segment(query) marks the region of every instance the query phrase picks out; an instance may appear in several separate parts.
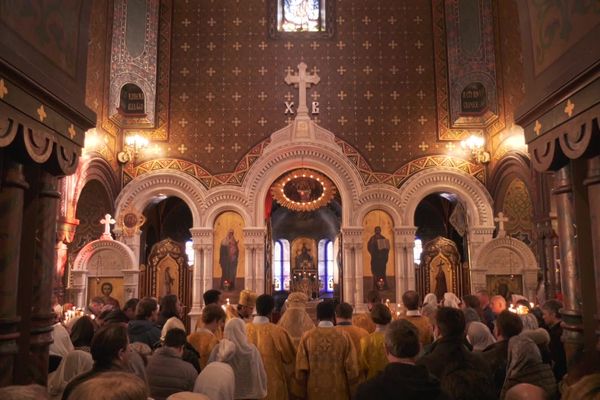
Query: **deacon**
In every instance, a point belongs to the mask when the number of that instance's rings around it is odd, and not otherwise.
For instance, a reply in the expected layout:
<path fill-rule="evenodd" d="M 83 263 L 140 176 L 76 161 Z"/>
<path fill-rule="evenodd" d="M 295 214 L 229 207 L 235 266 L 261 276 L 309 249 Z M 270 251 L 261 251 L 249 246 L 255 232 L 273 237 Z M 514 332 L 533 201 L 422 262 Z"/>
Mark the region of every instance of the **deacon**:
<path fill-rule="evenodd" d="M 246 325 L 246 331 L 249 342 L 255 345 L 258 349 L 263 362 L 267 377 L 267 396 L 263 399 L 274 400 L 287 400 L 289 391 L 288 384 L 292 377 L 285 371 L 292 371 L 295 360 L 296 350 L 289 334 L 281 327 L 270 322 L 271 315 L 275 306 L 275 302 L 272 296 L 264 294 L 259 296 L 256 301 L 256 311 L 258 315 L 253 318 L 253 321 Z"/>

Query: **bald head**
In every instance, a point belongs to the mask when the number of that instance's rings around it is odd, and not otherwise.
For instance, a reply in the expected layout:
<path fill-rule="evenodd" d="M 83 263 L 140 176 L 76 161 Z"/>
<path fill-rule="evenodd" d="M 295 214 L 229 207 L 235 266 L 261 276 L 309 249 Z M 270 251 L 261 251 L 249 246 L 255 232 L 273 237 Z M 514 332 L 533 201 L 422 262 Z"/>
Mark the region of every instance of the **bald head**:
<path fill-rule="evenodd" d="M 507 309 L 507 306 L 506 301 L 503 296 L 498 295 L 494 295 L 490 300 L 490 307 L 493 313 L 496 315 L 500 314 L 503 311 Z"/>
<path fill-rule="evenodd" d="M 541 387 L 526 383 L 522 383 L 514 386 L 506 392 L 505 400 L 547 400 L 548 398 L 546 393 Z"/>

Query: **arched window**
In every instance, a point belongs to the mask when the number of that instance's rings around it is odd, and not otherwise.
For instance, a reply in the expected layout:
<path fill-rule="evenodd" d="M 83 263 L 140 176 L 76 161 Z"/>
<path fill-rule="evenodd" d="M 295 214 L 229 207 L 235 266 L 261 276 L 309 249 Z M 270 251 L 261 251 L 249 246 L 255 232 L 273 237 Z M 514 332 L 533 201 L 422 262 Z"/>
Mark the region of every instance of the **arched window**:
<path fill-rule="evenodd" d="M 417 238 L 415 238 L 413 253 L 414 259 L 414 263 L 418 265 L 420 264 L 422 251 L 423 251 L 421 239 Z"/>
<path fill-rule="evenodd" d="M 288 240 L 284 239 L 280 239 L 275 241 L 273 248 L 273 255 L 272 259 L 273 267 L 273 283 L 275 291 L 289 290 L 290 268 L 290 245 Z"/>
<path fill-rule="evenodd" d="M 325 292 L 333 292 L 334 280 L 334 259 L 333 242 L 328 239 L 323 239 L 319 241 L 318 248 L 318 271 L 321 290 Z"/>
<path fill-rule="evenodd" d="M 193 247 L 193 242 L 190 240 L 185 243 L 185 252 L 187 256 L 188 264 L 191 267 L 195 266 L 194 265 L 195 257 L 195 253 Z"/>

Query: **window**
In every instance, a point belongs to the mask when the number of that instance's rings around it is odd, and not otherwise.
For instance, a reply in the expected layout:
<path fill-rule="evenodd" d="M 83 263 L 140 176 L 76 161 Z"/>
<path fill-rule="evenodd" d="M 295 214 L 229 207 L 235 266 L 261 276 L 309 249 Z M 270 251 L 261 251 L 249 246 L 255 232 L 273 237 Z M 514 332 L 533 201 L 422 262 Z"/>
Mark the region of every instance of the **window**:
<path fill-rule="evenodd" d="M 185 252 L 187 256 L 188 264 L 190 267 L 194 266 L 195 257 L 195 253 L 193 247 L 193 242 L 190 240 L 185 243 Z"/>
<path fill-rule="evenodd" d="M 278 31 L 283 32 L 321 32 L 325 31 L 325 4 L 326 0 L 279 0 L 277 13 L 278 17 Z"/>
<path fill-rule="evenodd" d="M 272 262 L 273 262 L 273 283 L 275 291 L 289 290 L 290 270 L 290 242 L 284 239 L 280 239 L 274 242 Z"/>
<path fill-rule="evenodd" d="M 422 251 L 423 251 L 422 245 L 422 241 L 420 239 L 416 238 L 415 239 L 413 251 L 414 263 L 418 265 L 420 265 Z"/>
<path fill-rule="evenodd" d="M 318 272 L 321 290 L 327 292 L 333 292 L 334 284 L 334 259 L 333 242 L 328 239 L 322 239 L 318 245 Z"/>

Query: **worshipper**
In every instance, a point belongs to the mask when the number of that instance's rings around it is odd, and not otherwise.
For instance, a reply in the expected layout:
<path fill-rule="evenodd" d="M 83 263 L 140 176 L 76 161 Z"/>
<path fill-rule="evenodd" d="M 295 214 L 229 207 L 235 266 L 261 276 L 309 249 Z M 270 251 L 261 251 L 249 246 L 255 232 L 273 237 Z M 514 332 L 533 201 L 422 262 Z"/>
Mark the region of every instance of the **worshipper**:
<path fill-rule="evenodd" d="M 369 333 L 364 329 L 359 327 L 352 324 L 352 320 L 353 310 L 352 306 L 348 303 L 343 302 L 336 306 L 336 328 L 345 332 L 349 335 L 353 342 L 354 347 L 358 355 L 360 351 L 360 343 L 362 338 L 369 336 Z"/>
<path fill-rule="evenodd" d="M 385 352 L 384 337 L 384 333 L 387 326 L 391 321 L 391 313 L 388 307 L 382 304 L 375 304 L 371 311 L 371 317 L 376 326 L 375 331 L 365 338 L 361 339 L 360 356 L 360 363 L 361 369 L 367 371 L 367 379 L 371 379 L 380 372 L 384 370 L 388 362 Z"/>
<path fill-rule="evenodd" d="M 232 305 L 227 309 L 228 315 L 228 319 L 235 318 L 240 318 L 246 322 L 250 322 L 254 309 L 257 295 L 252 290 L 245 289 L 240 292 L 240 297 L 236 309 L 232 309 Z"/>
<path fill-rule="evenodd" d="M 494 384 L 494 392 L 498 398 L 505 380 L 508 354 L 508 343 L 509 339 L 521 333 L 523 328 L 522 322 L 518 315 L 507 310 L 499 314 L 496 320 L 494 331 L 497 341 L 483 350 L 484 357 L 492 372 L 492 376 Z"/>
<path fill-rule="evenodd" d="M 342 331 L 334 329 L 335 307 L 331 301 L 324 301 L 317 305 L 317 312 L 318 326 L 312 329 L 303 335 L 299 345 L 296 357 L 295 379 L 292 394 L 298 397 L 308 400 L 321 400 L 324 396 L 329 400 L 347 400 L 354 393 L 359 377 L 359 367 L 356 352 L 349 335 Z"/>
<path fill-rule="evenodd" d="M 427 318 L 428 318 L 431 325 L 433 327 L 435 323 L 435 315 L 437 311 L 438 307 L 438 301 L 437 296 L 433 293 L 428 293 L 425 297 L 423 301 L 423 305 L 421 311 L 422 315 Z"/>
<path fill-rule="evenodd" d="M 68 400 L 80 400 L 84 399 L 105 400 L 148 400 L 148 386 L 139 378 L 125 372 L 112 371 L 101 373 L 92 378 L 87 380 L 76 387 L 68 398 Z"/>
<path fill-rule="evenodd" d="M 161 330 L 155 325 L 158 312 L 158 303 L 154 298 L 146 297 L 139 301 L 136 307 L 136 318 L 128 323 L 128 333 L 131 342 L 142 342 L 146 344 L 151 348 L 157 347 L 160 343 Z"/>
<path fill-rule="evenodd" d="M 481 322 L 481 320 L 479 316 L 475 310 L 469 307 L 462 309 L 462 310 L 465 317 L 465 321 L 467 325 L 467 326 L 472 322 Z"/>
<path fill-rule="evenodd" d="M 69 353 L 75 349 L 71 341 L 69 333 L 60 321 L 56 320 L 55 324 L 53 326 L 52 335 L 53 341 L 49 347 L 49 354 L 61 357 L 65 357 Z"/>
<path fill-rule="evenodd" d="M 278 325 L 285 329 L 291 337 L 295 347 L 297 348 L 300 342 L 302 335 L 315 327 L 314 323 L 308 314 L 305 309 L 308 298 L 306 294 L 299 292 L 294 292 L 288 296 L 286 310 L 278 322 Z"/>
<path fill-rule="evenodd" d="M 469 342 L 472 346 L 474 351 L 482 352 L 491 345 L 497 342 L 487 326 L 481 322 L 477 321 L 473 321 L 468 324 L 467 331 L 467 338 Z"/>
<path fill-rule="evenodd" d="M 442 303 L 444 307 L 449 307 L 459 309 L 461 305 L 461 301 L 460 300 L 454 293 L 450 292 L 445 292 L 444 295 Z"/>
<path fill-rule="evenodd" d="M 437 339 L 420 359 L 417 360 L 417 364 L 426 366 L 431 374 L 441 379 L 449 360 L 454 360 L 459 363 L 455 368 L 462 368 L 463 364 L 467 364 L 471 368 L 487 372 L 488 368 L 481 355 L 469 351 L 465 344 L 465 331 L 466 325 L 463 312 L 458 309 L 450 307 L 441 307 L 438 311 L 436 317 L 436 323 L 434 329 L 434 335 Z"/>
<path fill-rule="evenodd" d="M 469 294 L 464 296 L 461 303 L 461 307 L 463 310 L 470 309 L 475 311 L 478 317 L 479 322 L 484 322 L 484 318 L 483 311 L 481 307 L 480 302 L 478 297 L 474 295 Z"/>
<path fill-rule="evenodd" d="M 218 344 L 219 340 L 216 333 L 221 331 L 226 319 L 226 314 L 220 305 L 216 304 L 209 304 L 202 309 L 201 326 L 196 331 L 188 336 L 187 340 L 199 354 L 199 361 L 201 370 L 205 368 L 208 362 L 209 357 L 214 347 Z"/>
<path fill-rule="evenodd" d="M 225 301 L 223 300 L 221 291 L 214 289 L 208 289 L 203 295 L 203 299 L 205 307 L 212 304 L 216 304 L 220 307 L 224 305 Z M 202 318 L 198 318 L 196 322 L 194 332 L 198 332 L 201 327 L 202 329 Z M 220 327 L 214 334 L 219 341 L 222 337 L 222 327 Z"/>
<path fill-rule="evenodd" d="M 542 362 L 540 353 L 535 343 L 530 339 L 523 335 L 518 335 L 513 337 L 509 340 L 506 378 L 499 398 L 504 399 L 507 391 L 514 386 L 520 383 L 529 383 L 543 388 L 550 398 L 554 398 L 557 393 L 556 381 L 549 365 Z"/>
<path fill-rule="evenodd" d="M 93 366 L 93 360 L 91 354 L 88 352 L 80 350 L 74 350 L 63 358 L 57 370 L 48 375 L 48 393 L 51 399 L 53 400 L 62 398 L 63 392 L 68 383 L 77 376 L 91 370 Z"/>
<path fill-rule="evenodd" d="M 190 391 L 193 389 L 198 373 L 191 364 L 182 359 L 183 352 L 186 339 L 186 334 L 184 330 L 177 328 L 173 328 L 166 333 L 163 346 L 155 350 L 152 356 L 149 358 L 146 370 L 150 389 L 150 395 L 156 400 L 164 400 L 171 394 L 183 391 Z"/>
<path fill-rule="evenodd" d="M 383 371 L 358 387 L 355 400 L 389 400 L 401 398 L 405 400 L 425 400 L 442 399 L 439 382 L 431 376 L 425 367 L 415 365 L 415 360 L 421 349 L 420 334 L 416 326 L 407 319 L 400 319 L 389 324 L 385 333 L 385 352 L 389 362 Z"/>
<path fill-rule="evenodd" d="M 128 321 L 133 320 L 135 317 L 135 312 L 140 299 L 136 298 L 130 298 L 124 305 L 122 311 L 125 315 L 127 317 Z"/>
<path fill-rule="evenodd" d="M 81 350 L 85 351 L 89 353 L 91 344 L 95 331 L 95 326 L 93 322 L 89 316 L 83 316 L 78 319 L 71 329 L 70 338 L 75 350 Z"/>
<path fill-rule="evenodd" d="M 97 318 L 101 313 L 105 305 L 104 299 L 102 297 L 98 296 L 93 298 L 92 298 L 89 303 L 85 314 L 90 316 L 93 315 L 93 320 Z"/>
<path fill-rule="evenodd" d="M 503 311 L 507 309 L 507 305 L 506 300 L 503 296 L 499 295 L 496 295 L 491 298 L 490 303 L 490 308 L 492 312 L 496 317 Z"/>
<path fill-rule="evenodd" d="M 538 347 L 544 363 L 552 365 L 552 355 L 550 351 L 550 335 L 546 329 L 540 328 L 538 327 L 537 318 L 531 313 L 526 314 L 518 314 L 523 324 L 523 329 L 522 334 L 525 335 L 534 341 Z"/>
<path fill-rule="evenodd" d="M 445 370 L 440 382 L 441 389 L 444 400 L 498 400 L 494 394 L 490 378 L 486 371 L 479 370 L 468 361 L 460 360 L 448 360 Z"/>
<path fill-rule="evenodd" d="M 211 400 L 209 397 L 203 394 L 190 392 L 180 392 L 171 395 L 166 399 L 169 400 Z"/>
<path fill-rule="evenodd" d="M 127 329 L 121 324 L 106 324 L 97 331 L 91 343 L 91 354 L 94 361 L 94 365 L 90 371 L 79 375 L 66 385 L 62 398 L 64 400 L 68 399 L 70 394 L 77 386 L 101 373 L 111 371 L 127 371 L 127 359 L 126 361 L 128 342 Z M 128 377 L 134 378 L 134 374 L 129 374 Z M 73 399 L 78 397 L 70 397 Z"/>
<path fill-rule="evenodd" d="M 162 327 L 161 334 L 161 341 L 164 341 L 166 334 L 170 329 L 177 328 L 185 331 L 185 326 L 181 320 L 183 313 L 183 306 L 175 294 L 171 294 L 162 297 L 160 301 L 159 314 L 157 321 L 157 326 Z"/>
<path fill-rule="evenodd" d="M 563 307 L 562 303 L 553 299 L 545 302 L 542 306 L 543 319 L 547 326 L 550 337 L 550 342 L 549 346 L 552 359 L 552 369 L 557 382 L 561 380 L 567 371 L 566 353 L 561 339 L 563 331 L 561 324 L 562 321 L 560 311 Z"/>
<path fill-rule="evenodd" d="M 419 340 L 422 347 L 430 344 L 433 340 L 433 328 L 428 317 L 423 316 L 419 310 L 419 296 L 417 292 L 413 290 L 408 290 L 402 296 L 402 301 L 407 310 L 404 316 L 399 318 L 408 320 L 416 326 L 419 332 Z"/>
<path fill-rule="evenodd" d="M 561 398 L 563 400 L 598 400 L 600 397 L 600 373 L 595 373 L 583 377 L 575 383 L 567 387 Z"/>
<path fill-rule="evenodd" d="M 482 309 L 483 317 L 482 322 L 484 322 L 493 333 L 494 328 L 494 324 L 495 316 L 491 309 L 490 305 L 490 301 L 489 292 L 484 289 L 477 291 L 477 296 L 479 300 L 481 309 Z"/>
<path fill-rule="evenodd" d="M 506 392 L 505 400 L 548 400 L 549 398 L 546 393 L 541 387 L 526 383 L 521 383 L 514 386 Z"/>
<path fill-rule="evenodd" d="M 270 322 L 270 317 L 274 308 L 275 304 L 274 298 L 268 294 L 259 295 L 256 301 L 256 310 L 257 314 L 252 321 L 246 325 L 246 333 L 248 337 L 248 341 L 256 346 L 261 355 L 267 378 L 267 396 L 263 399 L 272 400 L 287 400 L 289 391 L 288 383 L 291 378 L 290 374 L 285 371 L 291 371 L 295 362 L 296 350 L 288 333 L 281 327 Z"/>
<path fill-rule="evenodd" d="M 381 303 L 381 299 L 380 294 L 378 290 L 370 290 L 367 294 L 366 298 L 367 302 L 367 312 L 363 313 L 355 314 L 353 318 L 353 324 L 366 330 L 370 333 L 373 333 L 375 330 L 375 323 L 371 319 L 371 311 L 374 305 Z"/>
<path fill-rule="evenodd" d="M 238 318 L 232 318 L 225 324 L 224 333 L 224 337 L 213 350 L 209 358 L 208 368 L 213 361 L 225 362 L 231 366 L 234 372 L 235 380 L 235 399 L 263 399 L 267 394 L 267 378 L 261 356 L 255 345 L 249 343 L 245 330 L 245 324 L 243 320 Z"/>
<path fill-rule="evenodd" d="M 233 369 L 229 364 L 222 362 L 214 361 L 207 365 L 202 371 L 196 380 L 193 392 L 203 394 L 209 397 L 210 400 L 233 400 L 235 392 L 235 377 Z"/>
<path fill-rule="evenodd" d="M 0 390 L 0 399 L 5 400 L 44 400 L 49 399 L 47 392 L 45 387 L 40 385 L 34 384 L 28 385 L 16 385 L 1 387 Z"/>

